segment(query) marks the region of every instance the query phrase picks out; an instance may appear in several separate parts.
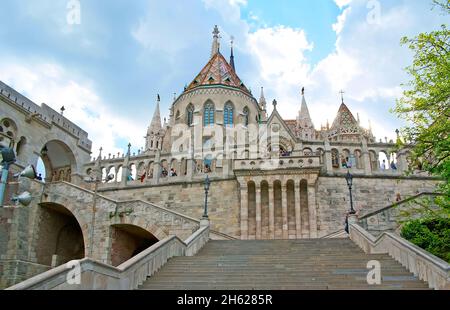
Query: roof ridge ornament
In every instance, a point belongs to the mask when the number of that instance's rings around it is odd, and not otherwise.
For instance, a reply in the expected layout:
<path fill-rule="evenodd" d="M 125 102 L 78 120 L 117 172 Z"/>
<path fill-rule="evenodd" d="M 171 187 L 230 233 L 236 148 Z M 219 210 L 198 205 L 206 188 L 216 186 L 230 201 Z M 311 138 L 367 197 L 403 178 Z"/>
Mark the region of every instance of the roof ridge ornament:
<path fill-rule="evenodd" d="M 216 24 L 212 33 L 213 35 L 213 40 L 211 54 L 211 58 L 215 55 L 219 53 L 220 47 L 219 36 L 220 32 L 217 25 Z"/>

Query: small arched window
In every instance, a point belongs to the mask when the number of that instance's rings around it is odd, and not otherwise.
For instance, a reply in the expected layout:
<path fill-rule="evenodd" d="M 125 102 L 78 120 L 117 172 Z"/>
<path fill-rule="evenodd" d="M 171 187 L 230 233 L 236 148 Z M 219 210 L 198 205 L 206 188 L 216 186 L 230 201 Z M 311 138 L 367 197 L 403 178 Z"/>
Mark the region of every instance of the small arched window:
<path fill-rule="evenodd" d="M 244 117 L 244 126 L 246 126 L 246 128 L 249 124 L 249 110 L 246 106 L 243 111 Z"/>
<path fill-rule="evenodd" d="M 229 103 L 228 102 L 225 106 L 224 111 L 224 126 L 231 127 L 233 126 L 233 113 L 234 115 L 233 106 Z"/>
<path fill-rule="evenodd" d="M 204 126 L 209 126 L 214 124 L 214 107 L 213 103 L 207 103 L 204 108 L 204 112 L 203 116 L 204 122 Z"/>
<path fill-rule="evenodd" d="M 187 125 L 190 126 L 193 124 L 194 110 L 194 108 L 192 104 L 189 104 L 187 108 Z"/>

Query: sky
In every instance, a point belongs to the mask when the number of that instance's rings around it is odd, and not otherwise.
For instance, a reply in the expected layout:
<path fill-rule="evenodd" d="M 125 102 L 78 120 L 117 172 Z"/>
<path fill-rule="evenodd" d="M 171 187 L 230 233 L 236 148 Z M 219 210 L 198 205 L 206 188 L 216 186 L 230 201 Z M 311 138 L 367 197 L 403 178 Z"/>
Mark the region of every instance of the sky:
<path fill-rule="evenodd" d="M 344 91 L 345 102 L 355 116 L 359 115 L 362 126 L 368 128 L 370 123 L 376 137 L 394 139 L 396 130 L 403 124 L 390 110 L 402 93 L 402 84 L 410 79 L 403 69 L 412 63 L 412 55 L 406 46 L 400 46 L 400 38 L 431 31 L 448 22 L 448 18 L 432 7 L 431 0 L 177 0 L 170 1 L 141 0 L 3 0 L 0 12 L 0 79 L 38 104 L 44 102 L 58 111 L 64 105 L 64 115 L 88 132 L 93 144 L 93 156 L 103 147 L 103 154 L 123 152 L 130 141 L 134 152 L 145 145 L 144 136 L 154 113 L 157 94 L 161 95 L 161 113 L 163 118 L 168 116 L 174 93 L 178 96 L 210 59 L 213 26 L 217 24 L 221 32 L 221 51 L 228 59 L 230 37 L 234 37 L 236 71 L 257 99 L 263 86 L 267 102 L 277 99 L 277 109 L 285 119 L 294 119 L 301 106 L 300 89 L 305 86 L 308 107 L 317 130 L 328 121 L 332 123 L 340 104 L 340 90 Z"/>

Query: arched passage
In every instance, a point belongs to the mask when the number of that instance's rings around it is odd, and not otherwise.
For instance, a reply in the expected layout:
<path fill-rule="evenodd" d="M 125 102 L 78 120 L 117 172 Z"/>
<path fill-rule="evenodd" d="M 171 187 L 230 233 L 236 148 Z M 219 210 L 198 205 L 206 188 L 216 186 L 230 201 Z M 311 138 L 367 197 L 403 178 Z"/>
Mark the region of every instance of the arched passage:
<path fill-rule="evenodd" d="M 256 239 L 256 187 L 255 182 L 251 181 L 247 183 L 248 189 L 248 238 L 251 239 Z"/>
<path fill-rule="evenodd" d="M 79 223 L 71 211 L 61 205 L 53 203 L 41 203 L 37 212 L 40 212 L 38 230 L 36 235 L 37 239 L 37 246 L 35 247 L 37 263 L 54 267 L 75 259 L 80 259 L 85 257 L 85 247 L 83 233 Z"/>
<path fill-rule="evenodd" d="M 71 174 L 76 168 L 76 162 L 75 157 L 71 149 L 64 142 L 57 140 L 51 140 L 44 145 L 41 150 L 40 156 L 42 160 L 43 164 L 45 168 L 45 181 L 49 182 L 64 181 L 71 182 Z"/>
<path fill-rule="evenodd" d="M 116 224 L 111 226 L 111 249 L 110 253 L 111 263 L 113 266 L 117 266 L 146 249 L 157 242 L 159 241 L 155 236 L 146 230 L 137 226 L 129 224 Z"/>
<path fill-rule="evenodd" d="M 309 217 L 308 200 L 308 196 L 307 181 L 305 180 L 301 180 L 300 185 L 300 204 L 301 222 L 302 236 L 305 237 L 309 237 L 309 233 L 310 229 L 309 224 Z"/>

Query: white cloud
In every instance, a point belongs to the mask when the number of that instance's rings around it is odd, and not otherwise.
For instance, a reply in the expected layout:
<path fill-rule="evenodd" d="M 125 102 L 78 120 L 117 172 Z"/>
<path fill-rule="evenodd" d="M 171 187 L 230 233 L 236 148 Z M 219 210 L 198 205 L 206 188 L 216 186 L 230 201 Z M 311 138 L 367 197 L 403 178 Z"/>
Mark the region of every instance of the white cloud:
<path fill-rule="evenodd" d="M 342 9 L 344 7 L 349 5 L 352 1 L 353 0 L 335 0 L 335 4 L 336 3 L 338 7 Z"/>
<path fill-rule="evenodd" d="M 352 8 L 346 8 L 342 13 L 342 14 L 338 16 L 338 19 L 336 23 L 332 25 L 332 29 L 339 35 L 343 28 L 344 27 L 347 16 L 350 13 L 351 9 Z"/>
<path fill-rule="evenodd" d="M 142 128 L 130 120 L 122 118 L 109 109 L 108 105 L 96 94 L 93 86 L 88 82 L 79 82 L 72 78 L 72 74 L 60 66 L 52 63 L 35 63 L 27 65 L 10 60 L 0 65 L 0 79 L 38 104 L 44 102 L 57 111 L 64 105 L 65 109 L 64 115 L 70 120 L 88 132 L 90 138 L 93 142 L 92 153 L 96 155 L 101 145 L 107 153 L 116 154 L 125 150 L 118 148 L 118 139 L 127 139 L 133 146 L 143 146 Z"/>

